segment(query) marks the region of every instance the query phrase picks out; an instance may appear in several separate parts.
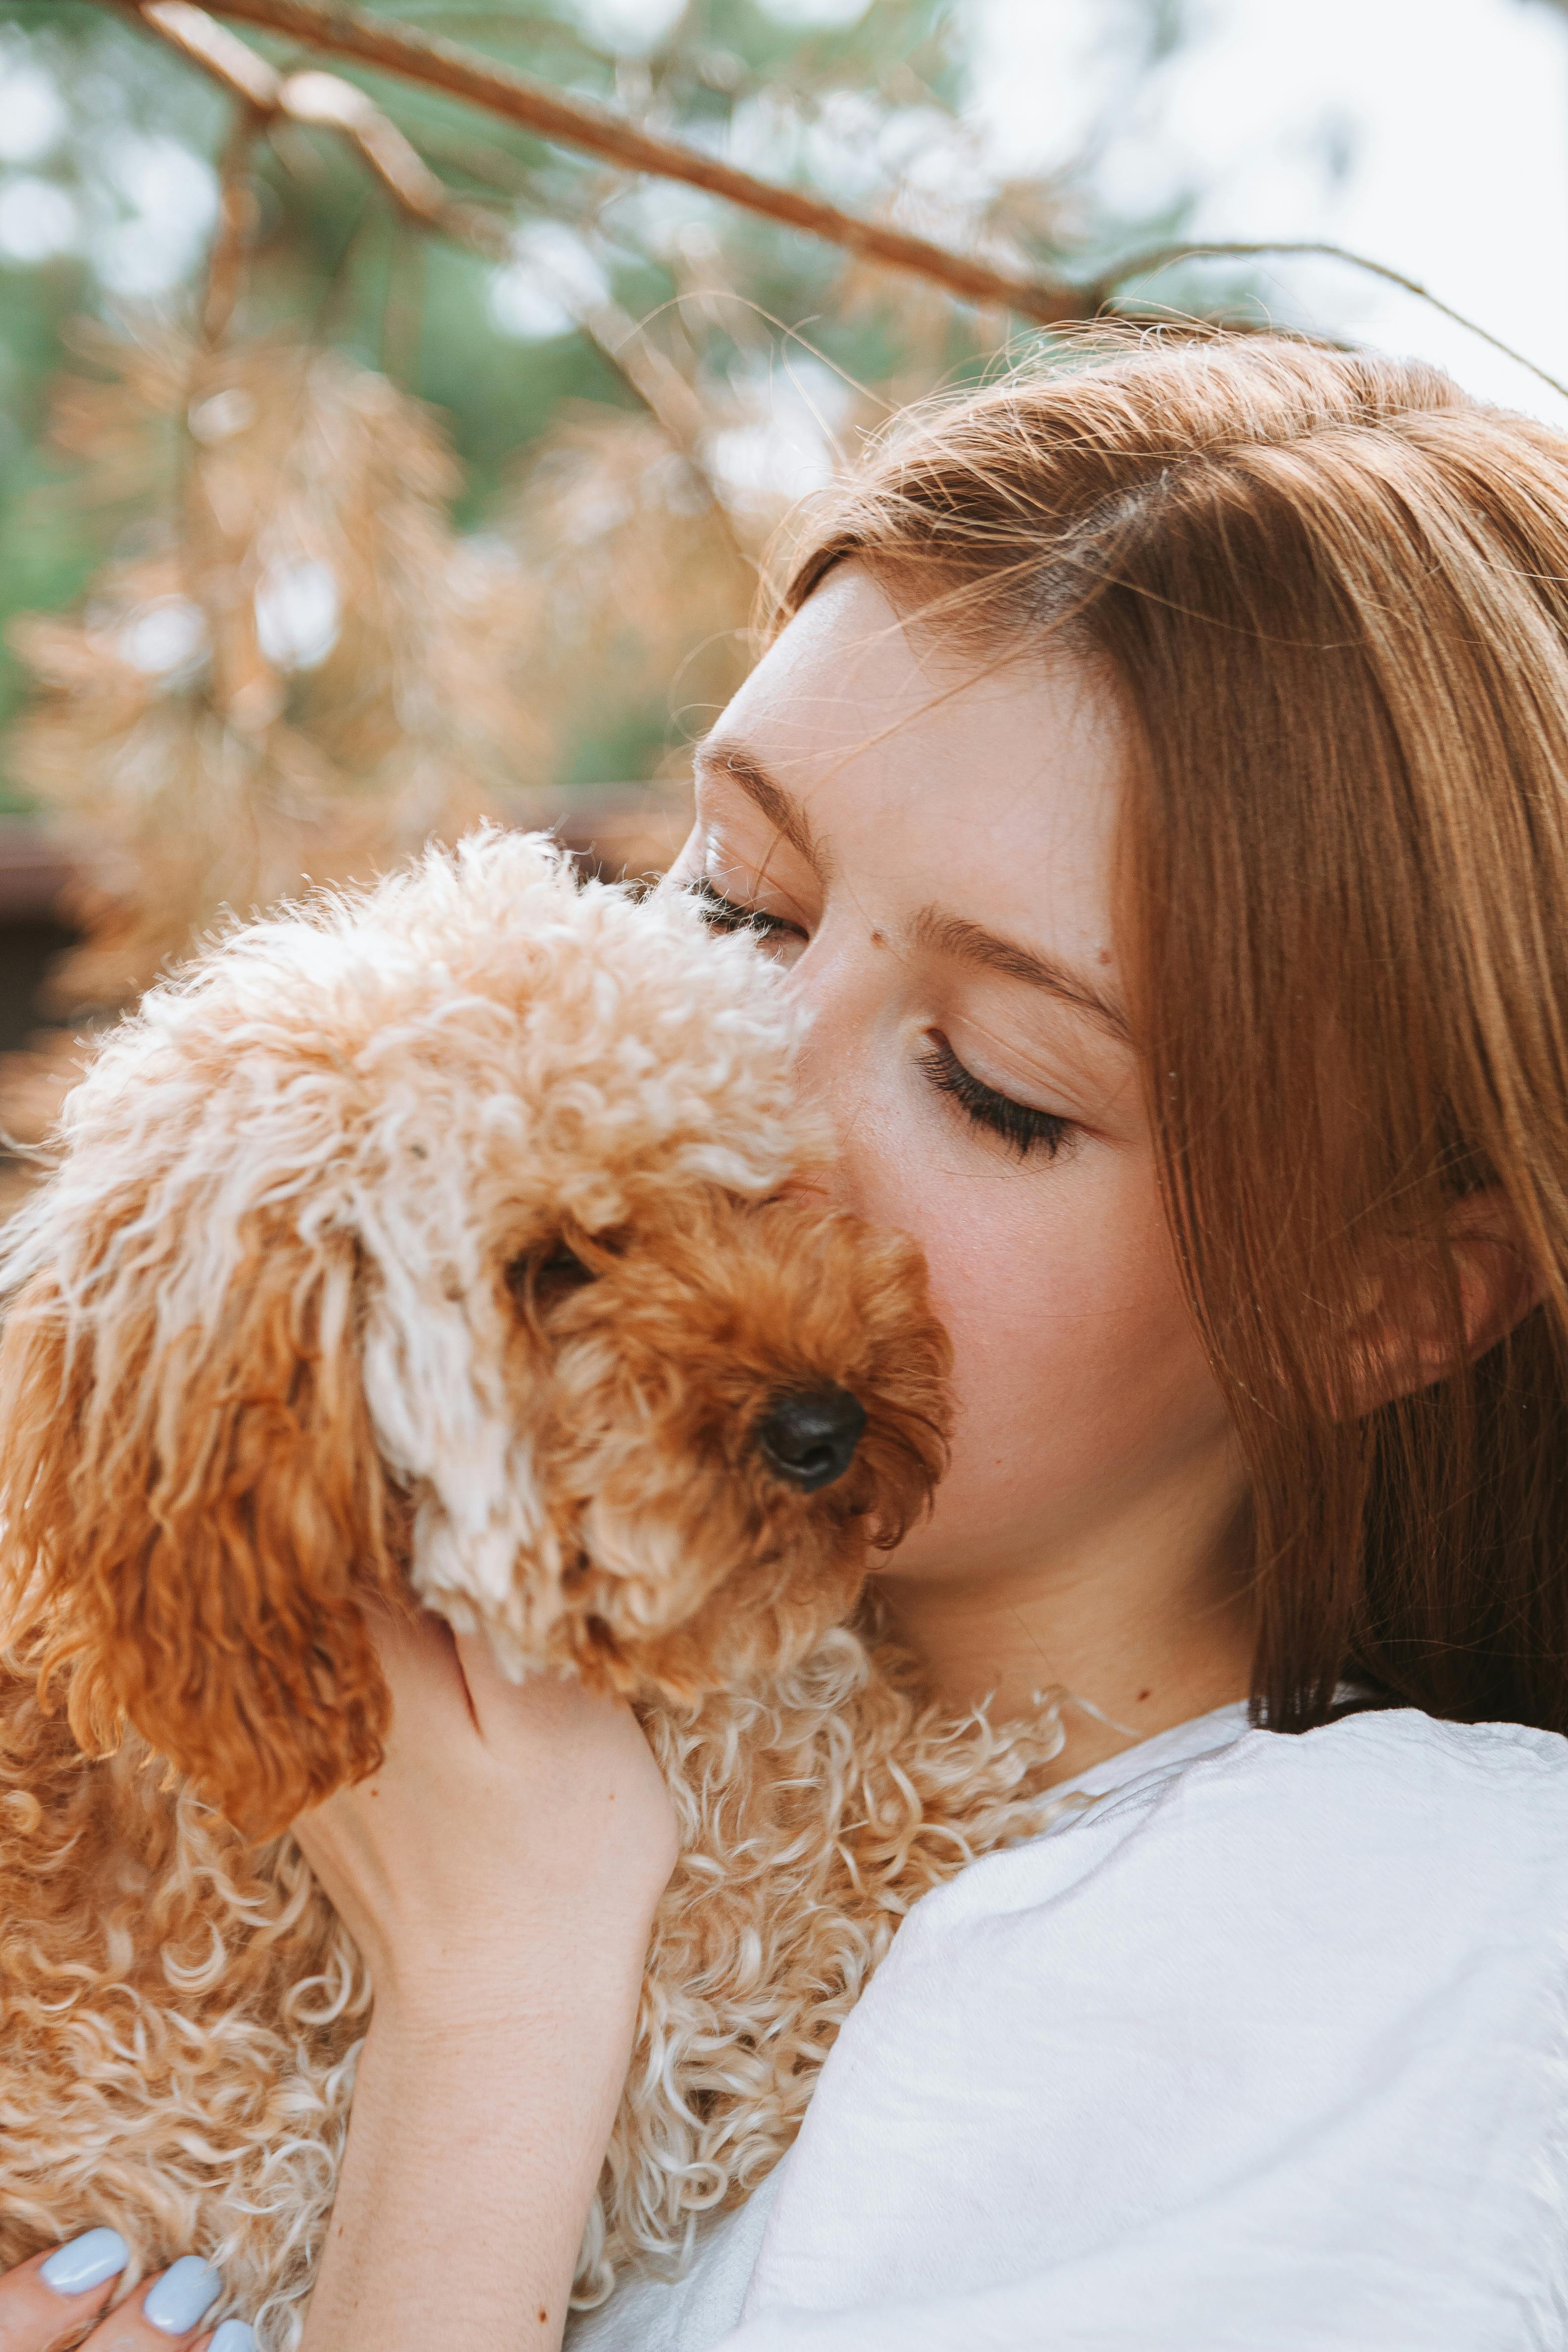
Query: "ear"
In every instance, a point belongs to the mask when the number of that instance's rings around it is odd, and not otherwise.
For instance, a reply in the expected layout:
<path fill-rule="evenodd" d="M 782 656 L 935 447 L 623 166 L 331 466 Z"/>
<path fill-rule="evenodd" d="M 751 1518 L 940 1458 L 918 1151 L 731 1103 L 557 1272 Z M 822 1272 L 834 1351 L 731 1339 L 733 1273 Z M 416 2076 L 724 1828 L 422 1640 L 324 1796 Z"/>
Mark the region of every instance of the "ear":
<path fill-rule="evenodd" d="M 1508 1335 L 1544 1296 L 1544 1286 L 1530 1261 L 1513 1209 L 1500 1187 L 1489 1186 L 1458 1199 L 1447 1213 L 1446 1237 L 1457 1293 L 1457 1304 L 1430 1252 L 1397 1246 L 1367 1280 L 1362 1298 L 1351 1411 L 1359 1416 L 1446 1378 L 1463 1361 L 1475 1361 Z"/>
<path fill-rule="evenodd" d="M 253 1219 L 220 1311 L 198 1328 L 160 1329 L 156 1280 L 62 1286 L 47 1271 L 15 1303 L 0 1350 L 0 1604 L 41 1643 L 44 1683 L 67 1669 L 68 1719 L 89 1753 L 111 1750 L 128 1721 L 244 1832 L 264 1836 L 381 1761 L 389 1702 L 361 1602 L 374 1592 L 395 1602 L 404 1589 L 395 1557 L 396 1508 L 373 1444 L 353 1350 L 352 1244 L 335 1256 L 309 1255 L 295 1235 Z"/>

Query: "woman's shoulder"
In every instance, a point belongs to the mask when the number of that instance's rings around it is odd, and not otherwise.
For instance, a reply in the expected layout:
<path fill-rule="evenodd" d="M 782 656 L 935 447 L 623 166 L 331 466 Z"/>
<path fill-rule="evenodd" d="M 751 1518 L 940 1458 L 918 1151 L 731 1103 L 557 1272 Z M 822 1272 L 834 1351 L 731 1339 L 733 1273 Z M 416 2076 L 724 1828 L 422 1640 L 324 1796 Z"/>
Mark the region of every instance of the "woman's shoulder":
<path fill-rule="evenodd" d="M 1352 1711 L 1311 1731 L 1289 1735 L 1250 1729 L 1169 1780 L 1168 1795 L 1200 1811 L 1288 1811 L 1310 1819 L 1331 1820 L 1362 1839 L 1374 1841 L 1393 1813 L 1406 1833 L 1452 1838 L 1473 1825 L 1526 1831 L 1533 1821 L 1558 1820 L 1568 1804 L 1568 1739 L 1555 1733 L 1507 1722 L 1460 1723 L 1438 1719 L 1414 1709 L 1369 1707 Z M 1159 1799 L 1159 1784 L 1134 1779 L 1120 1794 L 1121 1801 Z"/>
<path fill-rule="evenodd" d="M 1538 1899 L 1550 1913 L 1568 1896 L 1568 1738 L 1516 1723 L 1449 1723 L 1412 1709 L 1369 1709 L 1295 1736 L 1252 1729 L 1178 1773 L 1131 1781 L 1100 1808 L 1096 1833 L 1110 1843 L 1131 1837 L 1152 1853 L 1167 1846 L 1194 1862 L 1209 1850 L 1215 1873 L 1244 1852 L 1273 1884 L 1350 1898 L 1353 1887 L 1377 1908 L 1397 1900 L 1453 1906 L 1466 1887 L 1513 1888 L 1518 1902 Z"/>
<path fill-rule="evenodd" d="M 1514 1724 L 1450 1724 L 1409 1709 L 1358 1713 L 1300 1736 L 1231 1727 L 1231 1737 L 1193 1756 L 1166 1758 L 1089 1801 L 1045 1835 L 981 1861 L 916 1906 L 862 2005 L 861 2032 L 875 2028 L 879 2010 L 929 2004 L 934 2040 L 970 2030 L 951 1998 L 955 1982 L 973 1976 L 978 2000 L 1000 2015 L 1014 1997 L 1026 2010 L 1047 1980 L 1065 2018 L 1099 1987 L 1112 2000 L 1166 2004 L 1220 2047 L 1231 2034 L 1300 2032 L 1315 2011 L 1337 2032 L 1354 2013 L 1387 2021 L 1439 1982 L 1511 1977 L 1522 1999 L 1568 2000 L 1568 1738 Z"/>
<path fill-rule="evenodd" d="M 924 1903 L 915 1915 L 924 1934 L 1054 1899 L 1087 1878 L 1107 1872 L 1130 1878 L 1170 1872 L 1194 1895 L 1200 1884 L 1217 1896 L 1226 1874 L 1242 1866 L 1306 1895 L 1349 1897 L 1352 1884 L 1372 1874 L 1373 1906 L 1384 1909 L 1400 1888 L 1411 1898 L 1454 1896 L 1467 1878 L 1515 1882 L 1521 1899 L 1533 1883 L 1548 1908 L 1568 1895 L 1568 1738 L 1513 1723 L 1452 1723 L 1406 1709 L 1357 1711 L 1306 1734 L 1282 1735 L 1205 1717 L 1222 1728 L 1165 1756 L 1151 1742 L 1149 1769 L 1137 1769 L 1140 1750 L 1124 1759 L 1119 1782 L 1104 1789 L 1088 1775 L 1085 1801 L 1044 1836 L 979 1863 Z M 900 1938 L 907 1954 L 922 1937 Z"/>
<path fill-rule="evenodd" d="M 619 2295 L 588 2344 L 754 2352 L 938 2352 L 971 2341 L 1008 2352 L 1089 2341 L 1118 2352 L 1312 2352 L 1379 2344 L 1432 2352 L 1561 2341 L 1568 2301 L 1568 1742 L 1511 1724 L 1451 1725 L 1409 1711 L 1356 1714 L 1300 1737 L 1250 1731 L 1240 1709 L 1222 1710 L 1085 1777 L 1085 1804 L 1046 1836 L 976 1864 L 917 1905 L 828 2058 L 797 2145 L 757 2206 L 723 2218 L 684 2287 Z"/>
<path fill-rule="evenodd" d="M 1306 1769 L 1323 1779 L 1373 1774 L 1381 1780 L 1417 1790 L 1429 1789 L 1436 1780 L 1455 1790 L 1468 1789 L 1479 1799 L 1485 1790 L 1507 1789 L 1510 1798 L 1527 1785 L 1549 1801 L 1549 1790 L 1568 1788 L 1568 1739 L 1560 1734 L 1513 1722 L 1456 1722 L 1432 1717 L 1415 1708 L 1352 1704 L 1332 1721 L 1307 1733 L 1288 1735 L 1251 1730 L 1224 1753 L 1252 1774 Z"/>
<path fill-rule="evenodd" d="M 916 1906 L 829 2059 L 768 2233 L 754 2294 L 784 2306 L 865 2305 L 1032 2275 L 1036 2300 L 1006 2344 L 1042 2341 L 1070 2316 L 1120 2315 L 1108 2344 L 1527 2342 L 1540 2315 L 1568 2310 L 1568 1741 L 1516 1726 L 1447 1724 L 1403 1711 L 1356 1715 L 1300 1737 L 1244 1730 L 1218 1750 L 1131 1779 L 1053 1833 L 978 1864 Z"/>

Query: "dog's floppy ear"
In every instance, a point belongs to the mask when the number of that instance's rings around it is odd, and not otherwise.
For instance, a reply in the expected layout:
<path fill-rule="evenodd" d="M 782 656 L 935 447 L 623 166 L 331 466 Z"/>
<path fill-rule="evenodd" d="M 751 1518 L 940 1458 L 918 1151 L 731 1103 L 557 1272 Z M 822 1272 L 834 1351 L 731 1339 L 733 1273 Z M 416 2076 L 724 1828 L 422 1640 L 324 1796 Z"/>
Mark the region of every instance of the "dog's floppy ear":
<path fill-rule="evenodd" d="M 157 1283 L 68 1282 L 45 1266 L 14 1302 L 0 1349 L 0 1635 L 25 1630 L 47 1684 L 65 1672 L 71 1728 L 89 1753 L 111 1750 L 128 1721 L 245 1832 L 263 1836 L 380 1762 L 389 1702 L 361 1604 L 376 1592 L 395 1604 L 404 1589 L 396 1560 L 398 1508 L 374 1446 L 354 1354 L 353 1243 L 307 1248 L 283 1222 L 252 1213 L 218 1308 L 184 1329 L 170 1329 Z"/>

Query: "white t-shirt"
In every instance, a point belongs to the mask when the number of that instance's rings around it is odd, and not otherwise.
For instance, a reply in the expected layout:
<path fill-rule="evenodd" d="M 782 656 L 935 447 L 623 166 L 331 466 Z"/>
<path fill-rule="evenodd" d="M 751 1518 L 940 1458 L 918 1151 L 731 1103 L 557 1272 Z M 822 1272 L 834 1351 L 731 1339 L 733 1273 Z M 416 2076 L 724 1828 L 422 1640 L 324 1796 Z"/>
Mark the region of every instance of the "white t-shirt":
<path fill-rule="evenodd" d="M 1234 1707 L 1152 1740 L 1072 1784 L 1100 1801 L 1028 1844 L 979 1862 L 917 1905 L 828 2057 L 797 2144 L 747 2206 L 710 2225 L 680 2281 L 629 2280 L 568 2334 L 570 2352 L 1563 2352 L 1568 2346 L 1568 1740 L 1510 1725 L 1449 1726 L 1408 1711 L 1356 1715 L 1300 1738 L 1251 1731 Z"/>

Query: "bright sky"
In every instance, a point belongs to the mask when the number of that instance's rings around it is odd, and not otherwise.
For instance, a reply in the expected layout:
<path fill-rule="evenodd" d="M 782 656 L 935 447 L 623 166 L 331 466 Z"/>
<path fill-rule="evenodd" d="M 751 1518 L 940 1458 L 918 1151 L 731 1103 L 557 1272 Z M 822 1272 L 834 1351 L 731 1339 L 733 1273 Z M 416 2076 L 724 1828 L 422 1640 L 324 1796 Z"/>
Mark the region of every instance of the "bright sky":
<path fill-rule="evenodd" d="M 1211 237 L 1322 237 L 1391 264 L 1568 383 L 1568 16 L 1543 0 L 1188 0 L 1193 35 L 1162 71 L 1104 157 L 1106 192 L 1138 205 L 1185 186 L 1204 192 L 1194 228 Z M 1121 0 L 971 0 L 979 47 L 981 104 L 1003 158 L 1026 167 L 1070 155 L 1097 110 L 1115 90 Z M 1419 302 L 1337 266 L 1295 261 L 1268 264 L 1283 318 L 1438 362 L 1473 391 L 1568 425 L 1568 402 Z"/>
<path fill-rule="evenodd" d="M 1568 12 L 1545 0 L 1184 0 L 1189 37 L 1126 115 L 1102 162 L 1106 193 L 1135 211 L 1186 188 L 1202 193 L 1194 231 L 1211 237 L 1326 239 L 1391 264 L 1568 382 Z M 957 0 L 973 28 L 981 116 L 994 137 L 995 159 L 1023 169 L 1069 160 L 1120 90 L 1137 0 Z M 1321 327 L 1444 364 L 1473 391 L 1568 424 L 1568 402 L 1414 299 L 1338 266 L 1292 259 L 1266 265 L 1286 321 Z M 656 38 L 680 0 L 584 0 L 607 31 L 633 42 Z M 805 26 L 856 22 L 868 0 L 763 0 L 776 16 Z"/>

